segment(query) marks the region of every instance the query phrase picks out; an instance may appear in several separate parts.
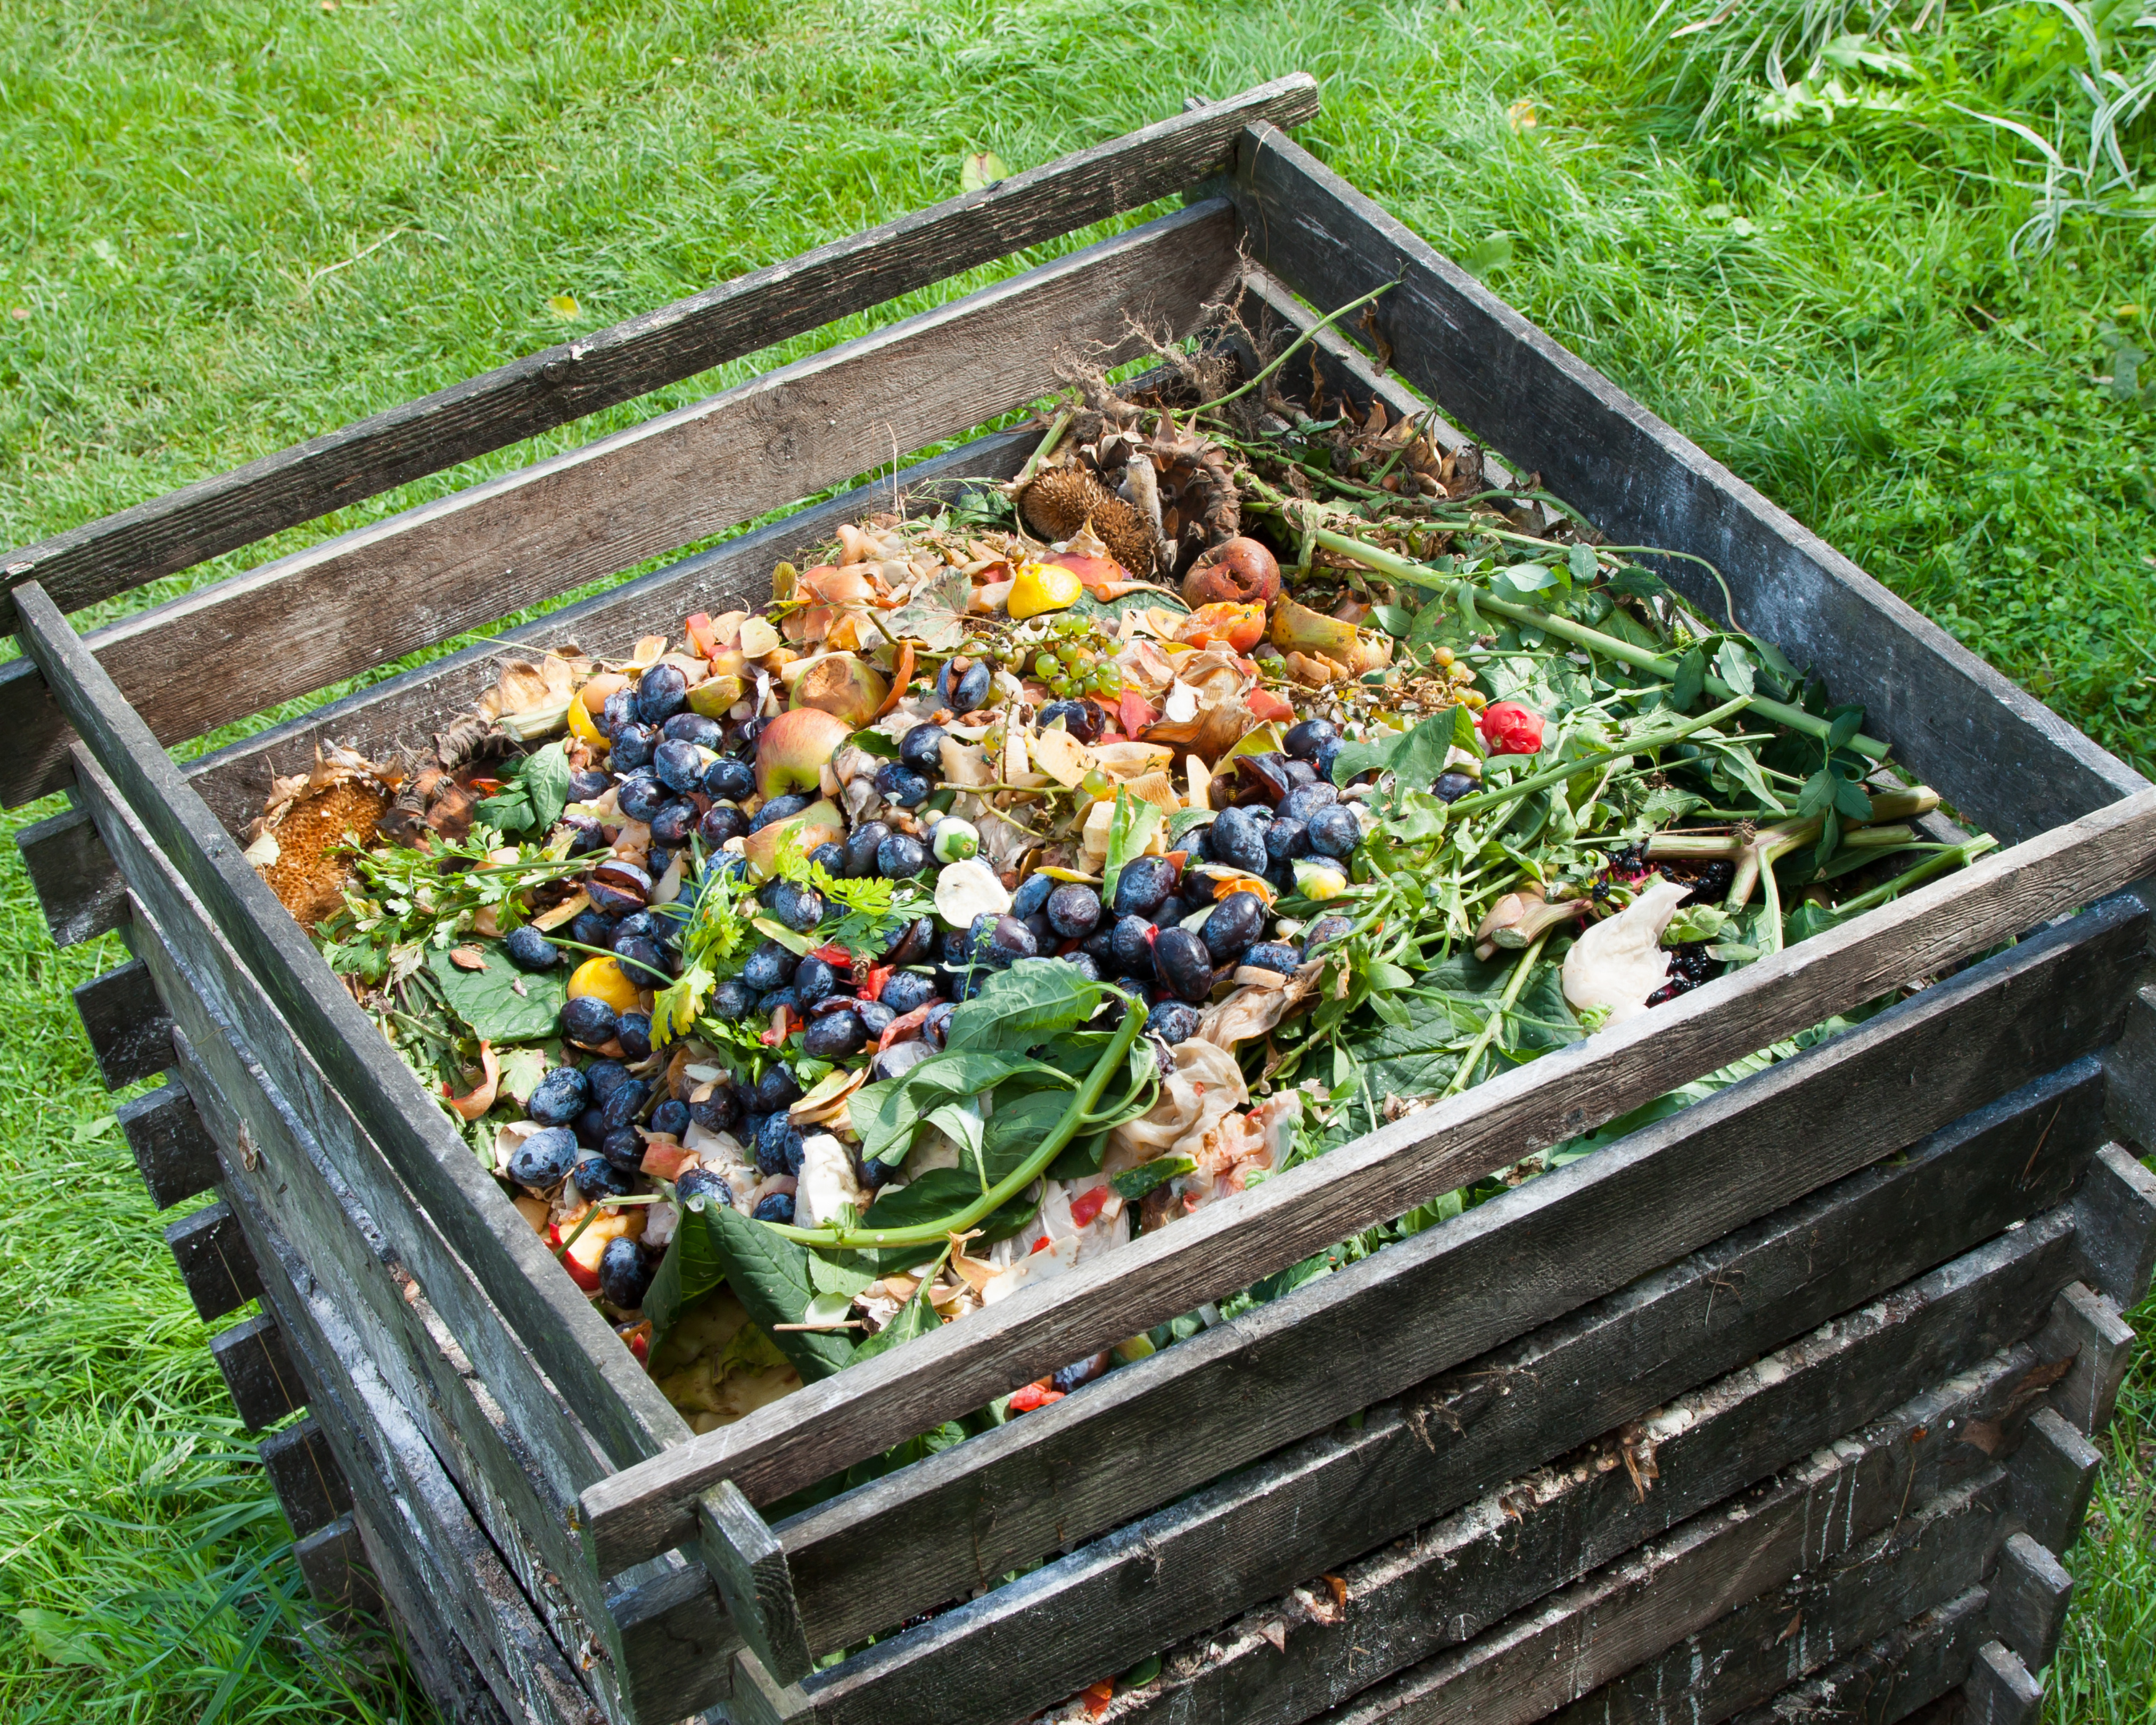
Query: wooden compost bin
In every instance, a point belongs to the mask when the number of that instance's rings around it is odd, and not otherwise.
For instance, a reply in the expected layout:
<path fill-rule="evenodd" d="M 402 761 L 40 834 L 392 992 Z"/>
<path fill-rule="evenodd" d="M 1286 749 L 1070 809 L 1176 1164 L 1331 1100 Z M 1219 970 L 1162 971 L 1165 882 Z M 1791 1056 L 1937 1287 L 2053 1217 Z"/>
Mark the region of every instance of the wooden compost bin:
<path fill-rule="evenodd" d="M 1327 172 L 1280 131 L 1316 110 L 1314 83 L 1297 76 L 1207 105 L 14 554 L 7 572 L 25 657 L 0 671 L 8 803 L 66 787 L 76 809 L 23 833 L 23 854 L 61 943 L 121 928 L 136 958 L 80 993 L 109 1081 L 167 1076 L 121 1117 L 160 1202 L 218 1191 L 168 1235 L 203 1317 L 262 1306 L 213 1345 L 251 1427 L 306 1409 L 262 1446 L 324 1605 L 392 1607 L 424 1678 L 456 1718 L 660 1724 L 692 1716 L 845 1725 L 989 1725 L 1034 1715 L 1219 1722 L 2032 1716 L 2071 1584 L 2056 1559 L 2076 1534 L 2151 1263 L 2155 1186 L 2134 1158 L 2156 1139 L 2156 993 L 2147 988 L 2156 793 Z M 1907 766 L 2008 847 L 1972 867 L 706 1435 L 692 1436 L 243 860 L 234 832 L 326 737 L 377 754 L 436 728 L 492 681 L 500 643 L 457 654 L 182 768 L 164 748 L 847 480 L 879 447 L 924 448 L 1052 391 L 1058 355 L 1085 343 L 1132 356 L 1131 321 L 1188 336 L 1240 281 L 1283 327 L 1397 279 L 1363 326 L 1383 372 L 1329 330 L 1316 349 L 1333 388 L 1445 413 L 1623 542 L 1669 546 L 1719 566 L 1748 628 L 1820 667 Z M 1000 1428 L 773 1526 L 754 1507 L 1892 988 L 1933 978 L 1896 1007 L 1608 1147 Z M 1179 211 L 679 410 L 77 636 L 66 612 L 1075 228 L 1180 193 Z M 511 642 L 613 649 L 688 613 L 757 603 L 773 561 L 890 500 L 887 478 L 512 631 Z M 1017 470 L 1036 433 L 991 434 L 898 475 L 899 489 Z M 1164 1651 L 1158 1676 L 1080 1701 L 1075 1692 Z M 912 1618 L 864 1653 L 817 1662 Z"/>

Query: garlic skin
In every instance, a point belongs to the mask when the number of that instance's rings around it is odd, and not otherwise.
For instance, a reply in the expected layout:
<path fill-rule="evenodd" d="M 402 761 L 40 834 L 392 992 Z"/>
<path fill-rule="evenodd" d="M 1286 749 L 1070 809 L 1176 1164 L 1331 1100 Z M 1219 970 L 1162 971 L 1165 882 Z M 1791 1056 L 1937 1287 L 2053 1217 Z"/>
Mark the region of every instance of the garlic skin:
<path fill-rule="evenodd" d="M 969 859 L 945 865 L 937 878 L 935 896 L 936 911 L 947 924 L 960 929 L 967 929 L 976 916 L 984 914 L 1000 916 L 1009 912 L 1013 900 L 994 872 L 978 859 Z"/>
<path fill-rule="evenodd" d="M 804 1140 L 803 1163 L 796 1189 L 798 1226 L 814 1227 L 827 1224 L 842 1206 L 851 1206 L 858 1214 L 868 1208 L 869 1199 L 858 1185 L 851 1151 L 830 1133 L 815 1133 Z"/>
<path fill-rule="evenodd" d="M 1679 905 L 1691 888 L 1660 877 L 1640 893 L 1630 907 L 1589 927 L 1568 950 L 1562 968 L 1562 993 L 1575 1011 L 1597 1007 L 1608 1009 L 1604 1024 L 1614 1025 L 1645 1012 L 1645 999 L 1669 980 L 1668 957 L 1658 942 Z"/>

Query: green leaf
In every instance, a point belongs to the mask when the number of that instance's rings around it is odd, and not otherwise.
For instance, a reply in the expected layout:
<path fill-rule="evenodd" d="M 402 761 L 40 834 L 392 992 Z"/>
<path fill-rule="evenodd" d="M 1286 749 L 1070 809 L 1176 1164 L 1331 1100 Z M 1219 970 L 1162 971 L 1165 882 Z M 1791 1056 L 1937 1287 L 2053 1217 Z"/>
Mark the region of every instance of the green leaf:
<path fill-rule="evenodd" d="M 1863 711 L 1860 706 L 1845 710 L 1831 720 L 1825 742 L 1830 754 L 1846 747 L 1861 732 L 1864 717 Z"/>
<path fill-rule="evenodd" d="M 1107 997 L 1106 990 L 1070 965 L 1049 960 L 1019 962 L 987 978 L 976 994 L 956 1009 L 946 1030 L 945 1053 L 973 1050 L 1020 1051 L 1089 1021 Z M 1103 902 L 1111 901 L 1111 891 L 1103 889 Z"/>
<path fill-rule="evenodd" d="M 517 781 L 531 803 L 535 826 L 542 830 L 551 829 L 560 818 L 569 798 L 572 776 L 566 753 L 566 742 L 557 740 L 524 758 Z"/>
<path fill-rule="evenodd" d="M 535 821 L 530 799 L 520 786 L 512 786 L 496 794 L 480 799 L 475 808 L 475 819 L 507 834 L 532 829 Z"/>
<path fill-rule="evenodd" d="M 1714 906 L 1696 905 L 1681 907 L 1673 916 L 1665 930 L 1663 944 L 1672 946 L 1714 940 L 1719 937 L 1734 920 L 1731 914 Z"/>
<path fill-rule="evenodd" d="M 1650 572 L 1636 566 L 1626 566 L 1615 572 L 1609 583 L 1609 589 L 1620 594 L 1645 600 L 1650 600 L 1671 595 L 1667 583 Z M 1613 625 L 1610 633 L 1623 633 Z M 1635 644 L 1646 645 L 1651 642 L 1640 641 Z M 1609 623 L 1615 624 L 1618 618 L 1613 617 Z"/>
<path fill-rule="evenodd" d="M 1010 170 L 993 151 L 967 154 L 962 160 L 961 177 L 962 192 L 971 193 L 992 186 L 1010 177 Z"/>
<path fill-rule="evenodd" d="M 1833 799 L 1835 810 L 1846 820 L 1861 823 L 1871 819 L 1871 800 L 1861 785 L 1852 780 L 1837 778 Z"/>
<path fill-rule="evenodd" d="M 1568 565 L 1573 582 L 1583 586 L 1594 582 L 1598 572 L 1597 558 L 1591 547 L 1581 542 L 1574 542 L 1569 548 L 1567 554 Z"/>
<path fill-rule="evenodd" d="M 773 1326 L 798 1322 L 818 1293 L 806 1249 L 727 1205 L 708 1202 L 701 1209 L 685 1209 L 644 1307 L 659 1332 L 671 1328 L 683 1310 L 723 1280 L 755 1322 L 808 1382 L 829 1376 L 847 1363 L 854 1349 L 843 1333 L 776 1330 Z M 651 1303 L 654 1295 L 661 1301 L 656 1312 Z"/>
<path fill-rule="evenodd" d="M 1680 711 L 1689 710 L 1698 700 L 1704 689 L 1706 660 L 1703 650 L 1695 644 L 1679 661 L 1670 697 L 1671 706 Z"/>
<path fill-rule="evenodd" d="M 1750 657 L 1739 644 L 1733 641 L 1724 641 L 1716 655 L 1716 667 L 1722 679 L 1735 694 L 1749 696 L 1755 692 L 1754 670 Z"/>
<path fill-rule="evenodd" d="M 1197 1166 L 1194 1158 L 1187 1154 L 1172 1154 L 1157 1158 L 1113 1177 L 1111 1184 L 1127 1202 L 1137 1202 L 1159 1186 L 1180 1175 L 1194 1171 Z"/>
<path fill-rule="evenodd" d="M 1332 774 L 1336 783 L 1346 784 L 1363 772 L 1373 769 L 1395 772 L 1403 784 L 1423 788 L 1438 774 L 1454 739 L 1460 706 L 1424 721 L 1407 732 L 1382 734 L 1378 740 L 1346 743 L 1337 752 Z"/>
<path fill-rule="evenodd" d="M 1000 1094 L 982 1138 L 981 1157 L 987 1182 L 992 1185 L 1013 1174 L 1061 1121 L 1070 1103 L 1069 1092 L 1058 1089 L 1036 1091 L 1007 1100 Z"/>
<path fill-rule="evenodd" d="M 958 1146 L 964 1158 L 970 1161 L 978 1178 L 979 1190 L 985 1194 L 992 1181 L 982 1167 L 982 1144 L 985 1124 L 975 1099 L 968 1097 L 942 1104 L 926 1115 L 925 1124 L 942 1132 Z"/>
<path fill-rule="evenodd" d="M 1470 752 L 1479 759 L 1486 757 L 1486 753 L 1472 709 L 1464 702 L 1453 706 L 1450 742 L 1451 747 Z"/>
<path fill-rule="evenodd" d="M 1815 865 L 1823 867 L 1840 846 L 1841 832 L 1840 815 L 1836 809 L 1830 807 L 1825 813 L 1820 840 L 1815 853 Z"/>
<path fill-rule="evenodd" d="M 940 1322 L 929 1300 L 930 1279 L 926 1278 L 882 1329 L 855 1347 L 852 1357 L 855 1360 L 868 1359 L 939 1327 Z"/>
<path fill-rule="evenodd" d="M 851 1255 L 812 1251 L 808 1254 L 808 1270 L 811 1283 L 819 1295 L 838 1295 L 850 1297 L 862 1293 L 876 1278 L 866 1271 L 842 1260 Z"/>
<path fill-rule="evenodd" d="M 1807 820 L 1819 815 L 1833 805 L 1838 778 L 1830 769 L 1823 768 L 1805 780 L 1800 789 L 1798 802 L 1798 814 Z"/>
<path fill-rule="evenodd" d="M 955 1097 L 976 1096 L 1022 1072 L 1045 1075 L 1045 1081 L 1075 1088 L 1080 1080 L 1019 1054 L 988 1050 L 947 1050 L 912 1066 L 902 1077 L 863 1086 L 849 1104 L 850 1120 L 861 1140 L 863 1158 L 896 1163 L 906 1155 L 925 1114 Z"/>
<path fill-rule="evenodd" d="M 1177 848 L 1185 835 L 1199 828 L 1210 824 L 1215 818 L 1217 812 L 1209 809 L 1182 809 L 1168 817 L 1167 842 L 1170 849 Z"/>
<path fill-rule="evenodd" d="M 1405 638 L 1411 633 L 1415 614 L 1398 605 L 1379 604 L 1373 607 L 1370 614 L 1371 619 L 1379 627 L 1395 638 Z"/>
<path fill-rule="evenodd" d="M 424 962 L 452 1011 L 479 1039 L 496 1044 L 542 1040 L 558 1034 L 560 1013 L 567 999 L 568 967 L 563 964 L 551 971 L 527 974 L 511 965 L 499 942 L 472 942 L 485 960 L 483 971 L 465 971 L 451 962 L 448 947 L 429 947 Z"/>
<path fill-rule="evenodd" d="M 1152 804 L 1132 797 L 1127 790 L 1118 787 L 1111 826 L 1101 896 L 1104 903 L 1113 904 L 1121 872 L 1128 862 L 1144 854 L 1152 836 L 1163 823 L 1162 812 Z"/>

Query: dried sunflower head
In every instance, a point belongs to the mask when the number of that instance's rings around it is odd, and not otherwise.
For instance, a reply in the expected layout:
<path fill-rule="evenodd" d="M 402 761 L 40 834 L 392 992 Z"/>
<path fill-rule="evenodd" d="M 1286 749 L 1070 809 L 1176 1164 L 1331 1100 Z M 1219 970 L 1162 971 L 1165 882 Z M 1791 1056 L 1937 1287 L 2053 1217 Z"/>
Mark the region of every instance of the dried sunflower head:
<path fill-rule="evenodd" d="M 318 745 L 315 765 L 309 773 L 275 779 L 264 813 L 250 827 L 245 857 L 296 921 L 308 928 L 340 907 L 351 875 L 346 847 L 371 843 L 395 792 L 398 776 L 346 748 L 332 744 L 326 752 Z"/>
<path fill-rule="evenodd" d="M 1090 525 L 1116 562 L 1136 578 L 1146 578 L 1154 567 L 1154 542 L 1151 528 L 1130 503 L 1108 488 L 1090 468 L 1074 463 L 1045 467 L 1019 493 L 1018 501 L 1028 524 L 1045 539 L 1059 542 L 1070 540 Z"/>

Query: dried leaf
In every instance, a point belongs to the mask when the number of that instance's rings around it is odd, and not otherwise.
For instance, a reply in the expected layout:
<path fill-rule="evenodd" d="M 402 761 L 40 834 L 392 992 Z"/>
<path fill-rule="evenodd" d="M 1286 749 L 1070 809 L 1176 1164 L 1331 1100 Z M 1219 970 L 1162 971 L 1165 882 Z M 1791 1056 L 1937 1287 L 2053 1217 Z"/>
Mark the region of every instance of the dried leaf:
<path fill-rule="evenodd" d="M 992 186 L 1010 177 L 1010 171 L 999 157 L 990 151 L 966 155 L 962 160 L 961 172 L 962 192 L 971 193 Z"/>

